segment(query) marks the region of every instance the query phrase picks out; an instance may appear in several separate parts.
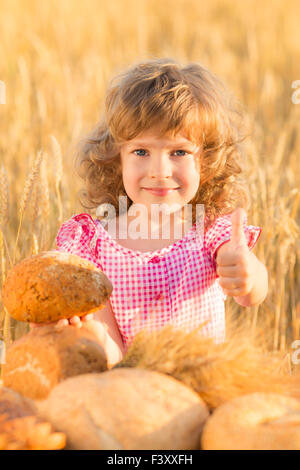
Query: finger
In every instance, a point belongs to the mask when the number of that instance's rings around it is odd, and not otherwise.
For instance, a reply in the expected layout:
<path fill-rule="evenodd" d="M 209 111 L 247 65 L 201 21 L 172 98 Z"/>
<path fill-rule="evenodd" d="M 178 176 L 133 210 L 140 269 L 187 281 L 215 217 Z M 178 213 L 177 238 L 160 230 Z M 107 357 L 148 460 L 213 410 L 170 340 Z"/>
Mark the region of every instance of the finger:
<path fill-rule="evenodd" d="M 247 264 L 247 258 L 249 255 L 249 251 L 248 246 L 242 246 L 238 245 L 233 251 L 230 251 L 219 253 L 216 259 L 216 265 L 220 267 L 229 267 L 233 268 L 237 266 L 243 267 L 246 262 Z"/>
<path fill-rule="evenodd" d="M 69 323 L 67 319 L 60 319 L 60 321 L 59 319 L 55 325 L 55 328 L 59 329 L 64 327 L 68 325 Z"/>
<path fill-rule="evenodd" d="M 81 321 L 84 322 L 86 322 L 90 320 L 93 320 L 94 316 L 94 314 L 86 314 L 88 315 L 83 315 L 85 316 L 81 317 Z"/>
<path fill-rule="evenodd" d="M 217 265 L 216 270 L 217 275 L 223 277 L 232 278 L 236 277 L 236 267 L 234 266 L 227 266 Z"/>
<path fill-rule="evenodd" d="M 225 294 L 235 297 L 242 296 L 246 296 L 251 290 L 253 286 L 252 286 L 251 282 L 242 280 L 237 278 L 236 282 L 231 282 L 233 281 L 229 279 L 228 278 L 226 282 L 223 278 L 223 280 L 219 282 Z"/>
<path fill-rule="evenodd" d="M 223 277 L 219 279 L 219 283 L 222 288 L 225 289 L 231 290 L 243 288 L 244 286 L 240 279 L 235 278 L 231 278 Z"/>
<path fill-rule="evenodd" d="M 244 288 L 240 288 L 228 289 L 222 288 L 223 292 L 228 296 L 233 297 L 237 297 L 241 296 L 246 295 L 244 291 Z"/>
<path fill-rule="evenodd" d="M 74 316 L 69 319 L 70 324 L 78 328 L 81 328 L 82 325 L 81 320 L 78 316 Z"/>
<path fill-rule="evenodd" d="M 243 222 L 246 216 L 246 211 L 242 208 L 238 208 L 232 213 L 231 218 L 232 227 L 231 236 L 231 242 L 232 242 L 238 246 L 238 245 L 242 245 L 247 244 L 246 238 L 244 232 L 243 226 Z"/>

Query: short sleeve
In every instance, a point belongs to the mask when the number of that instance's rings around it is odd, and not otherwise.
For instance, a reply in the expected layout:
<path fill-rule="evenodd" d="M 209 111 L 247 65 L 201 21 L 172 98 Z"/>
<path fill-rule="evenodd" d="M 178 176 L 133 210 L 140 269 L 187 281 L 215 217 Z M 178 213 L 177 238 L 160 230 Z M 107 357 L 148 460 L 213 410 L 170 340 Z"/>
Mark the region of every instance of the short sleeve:
<path fill-rule="evenodd" d="M 205 245 L 211 259 L 216 268 L 215 260 L 216 252 L 218 248 L 231 238 L 231 216 L 230 214 L 217 218 L 211 226 L 210 226 L 205 234 Z M 246 238 L 249 249 L 252 250 L 254 247 L 261 233 L 262 229 L 260 226 L 247 225 L 247 217 L 245 217 L 243 225 Z"/>
<path fill-rule="evenodd" d="M 56 245 L 58 251 L 67 252 L 79 256 L 92 262 L 95 266 L 103 271 L 100 261 L 97 255 L 97 228 L 92 218 L 89 214 L 82 213 L 74 216 L 62 224 L 56 237 Z"/>

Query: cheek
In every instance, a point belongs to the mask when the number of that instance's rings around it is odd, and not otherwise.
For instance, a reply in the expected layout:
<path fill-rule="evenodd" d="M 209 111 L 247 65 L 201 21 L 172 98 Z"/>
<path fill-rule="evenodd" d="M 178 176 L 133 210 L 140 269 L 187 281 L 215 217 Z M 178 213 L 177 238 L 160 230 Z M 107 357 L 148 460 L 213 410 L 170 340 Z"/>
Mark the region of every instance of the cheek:
<path fill-rule="evenodd" d="M 125 182 L 128 181 L 133 182 L 136 177 L 137 173 L 135 167 L 127 163 L 125 168 L 123 170 L 123 178 Z"/>
<path fill-rule="evenodd" d="M 193 165 L 190 166 L 185 168 L 185 171 L 182 172 L 182 180 L 185 186 L 197 191 L 200 181 L 200 175 L 199 173 Z"/>
<path fill-rule="evenodd" d="M 127 165 L 122 174 L 123 178 L 123 183 L 126 191 L 129 196 L 129 197 L 133 197 L 135 193 L 139 190 L 139 173 L 135 167 L 128 165 Z"/>

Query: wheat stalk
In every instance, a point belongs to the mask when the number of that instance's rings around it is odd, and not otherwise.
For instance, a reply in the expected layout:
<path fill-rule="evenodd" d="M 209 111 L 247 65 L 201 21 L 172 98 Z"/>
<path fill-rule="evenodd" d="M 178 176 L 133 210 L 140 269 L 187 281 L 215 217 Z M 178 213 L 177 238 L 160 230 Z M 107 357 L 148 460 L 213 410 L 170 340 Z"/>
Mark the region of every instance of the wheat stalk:
<path fill-rule="evenodd" d="M 60 145 L 54 135 L 51 135 L 52 149 L 53 154 L 55 163 L 55 180 L 56 192 L 58 203 L 58 209 L 59 211 L 58 222 L 60 226 L 62 223 L 63 215 L 63 211 L 61 197 L 60 186 L 62 181 L 63 171 L 62 154 Z"/>
<path fill-rule="evenodd" d="M 13 260 L 13 264 L 15 264 L 16 254 L 17 247 L 23 218 L 24 213 L 27 207 L 31 197 L 34 185 L 37 181 L 39 175 L 40 169 L 41 164 L 43 159 L 43 155 L 42 151 L 39 151 L 35 160 L 34 161 L 31 171 L 26 181 L 20 205 L 19 214 L 19 223 L 14 252 Z"/>
<path fill-rule="evenodd" d="M 35 255 L 39 252 L 39 248 L 45 250 L 48 243 L 49 233 L 49 216 L 50 210 L 49 195 L 49 191 L 46 162 L 47 154 L 43 153 L 44 157 L 41 163 L 40 172 L 37 177 L 39 184 L 34 185 L 32 192 L 31 201 L 29 205 L 31 210 L 30 215 L 30 221 L 32 229 L 32 251 Z M 42 217 L 42 224 L 39 224 L 41 215 Z M 39 233 L 41 236 L 40 241 L 38 235 Z"/>
<path fill-rule="evenodd" d="M 3 227 L 0 224 L 0 231 L 1 243 L 4 243 L 10 265 L 12 267 L 13 265 L 10 254 L 6 238 L 5 236 Z"/>
<path fill-rule="evenodd" d="M 41 194 L 41 184 L 36 184 L 33 188 L 30 203 L 28 207 L 30 209 L 29 213 L 29 217 L 31 228 L 31 242 L 32 246 L 31 251 L 32 254 L 38 254 L 38 242 L 37 235 L 39 226 L 38 224 L 41 212 L 40 208 Z"/>
<path fill-rule="evenodd" d="M 37 224 L 40 213 L 41 190 L 41 189 L 40 185 L 34 185 L 32 192 L 30 204 L 28 207 L 30 208 L 30 223 L 32 228 L 32 232 L 35 233 L 37 228 Z"/>
<path fill-rule="evenodd" d="M 8 223 L 9 219 L 9 192 L 8 175 L 6 170 L 4 166 L 2 165 L 0 169 L 0 225 L 4 226 Z"/>
<path fill-rule="evenodd" d="M 32 192 L 35 183 L 38 177 L 42 160 L 43 160 L 43 155 L 42 151 L 39 151 L 37 156 L 35 160 L 34 161 L 31 171 L 25 183 L 25 185 L 20 205 L 19 214 L 20 218 L 22 217 L 28 205 Z"/>
<path fill-rule="evenodd" d="M 50 206 L 49 189 L 47 171 L 46 161 L 43 160 L 41 168 L 41 197 L 42 213 L 43 225 L 41 245 L 41 250 L 47 250 L 49 239 L 49 235 L 50 229 L 49 224 Z"/>
<path fill-rule="evenodd" d="M 6 169 L 2 164 L 0 171 L 0 230 L 1 242 L 2 248 L 4 243 L 11 266 L 12 264 L 11 259 L 5 234 L 5 227 L 9 221 L 9 190 L 8 175 Z"/>
<path fill-rule="evenodd" d="M 33 231 L 32 236 L 32 246 L 31 250 L 33 255 L 35 255 L 39 253 L 39 245 L 37 237 L 35 233 Z"/>

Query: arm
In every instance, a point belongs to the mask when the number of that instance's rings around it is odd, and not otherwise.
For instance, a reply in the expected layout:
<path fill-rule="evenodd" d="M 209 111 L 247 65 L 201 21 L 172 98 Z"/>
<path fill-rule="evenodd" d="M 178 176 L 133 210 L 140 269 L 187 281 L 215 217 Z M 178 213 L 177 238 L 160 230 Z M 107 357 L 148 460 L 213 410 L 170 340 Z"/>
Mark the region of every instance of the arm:
<path fill-rule="evenodd" d="M 104 347 L 107 354 L 108 363 L 116 363 L 120 361 L 125 353 L 126 350 L 123 344 L 121 336 L 111 306 L 109 299 L 104 307 L 104 308 L 97 310 L 92 314 L 95 321 L 84 321 L 85 328 L 93 330 L 102 346 Z M 60 320 L 58 326 L 67 326 L 69 323 L 75 326 L 81 327 L 81 320 L 84 320 L 84 316 L 80 319 L 77 315 L 68 320 L 64 319 Z M 61 250 L 56 242 L 54 250 Z M 90 315 L 86 315 L 86 319 L 89 319 Z"/>
<path fill-rule="evenodd" d="M 119 362 L 120 362 L 126 351 L 126 349 L 122 341 L 121 335 L 116 321 L 112 310 L 110 301 L 108 300 L 105 307 L 101 309 L 94 312 L 94 317 L 97 323 L 99 322 L 102 327 L 102 334 L 101 343 L 103 346 L 107 355 L 107 360 L 110 367 Z"/>
<path fill-rule="evenodd" d="M 30 323 L 30 329 L 47 325 L 52 325 L 56 328 L 62 328 L 68 326 L 69 324 L 79 328 L 84 325 L 84 328 L 92 332 L 96 337 L 106 353 L 108 368 L 113 367 L 116 363 L 120 362 L 126 352 L 126 348 L 123 344 L 121 336 L 111 308 L 110 302 L 108 301 L 105 307 L 94 312 L 81 317 L 75 316 L 68 319 L 64 318 L 57 321 L 45 323 Z"/>

